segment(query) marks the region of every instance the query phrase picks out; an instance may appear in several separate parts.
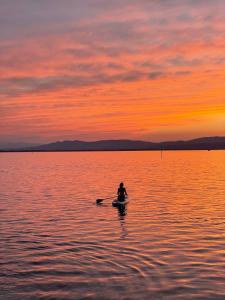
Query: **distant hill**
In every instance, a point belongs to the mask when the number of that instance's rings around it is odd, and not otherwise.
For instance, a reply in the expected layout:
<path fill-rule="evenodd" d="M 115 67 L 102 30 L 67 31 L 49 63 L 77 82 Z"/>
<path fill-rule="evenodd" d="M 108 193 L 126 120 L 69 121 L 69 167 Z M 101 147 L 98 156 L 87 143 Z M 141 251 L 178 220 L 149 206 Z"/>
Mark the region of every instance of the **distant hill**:
<path fill-rule="evenodd" d="M 118 151 L 141 150 L 214 150 L 225 149 L 225 137 L 205 137 L 186 141 L 171 141 L 155 143 L 151 142 L 135 140 L 103 140 L 92 142 L 87 142 L 75 140 L 76 141 L 60 141 L 48 144 L 30 147 L 25 147 L 18 149 L 8 149 L 8 151 L 66 151 Z"/>

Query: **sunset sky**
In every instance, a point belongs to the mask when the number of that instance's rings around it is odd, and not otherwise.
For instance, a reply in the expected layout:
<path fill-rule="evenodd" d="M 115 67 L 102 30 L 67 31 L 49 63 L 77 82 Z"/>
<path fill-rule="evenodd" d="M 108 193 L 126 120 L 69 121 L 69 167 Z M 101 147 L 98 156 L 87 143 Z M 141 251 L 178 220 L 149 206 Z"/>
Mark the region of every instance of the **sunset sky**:
<path fill-rule="evenodd" d="M 62 0 L 0 0 L 0 146 L 11 142 L 44 143 L 58 140 L 139 139 L 153 141 L 187 139 L 203 136 L 225 135 L 225 0 Z"/>

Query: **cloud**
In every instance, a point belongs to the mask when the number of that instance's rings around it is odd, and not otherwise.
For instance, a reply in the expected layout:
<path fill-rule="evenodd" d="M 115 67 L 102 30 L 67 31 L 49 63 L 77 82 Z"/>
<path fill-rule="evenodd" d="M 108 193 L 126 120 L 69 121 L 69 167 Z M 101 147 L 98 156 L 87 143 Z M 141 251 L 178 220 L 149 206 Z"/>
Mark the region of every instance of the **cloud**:
<path fill-rule="evenodd" d="M 178 66 L 198 66 L 202 64 L 203 62 L 203 60 L 199 58 L 187 59 L 184 57 L 180 56 L 176 56 L 171 58 L 167 61 L 173 65 Z"/>
<path fill-rule="evenodd" d="M 140 79 L 143 75 L 143 74 L 133 71 L 135 72 L 128 72 L 120 73 L 115 75 L 111 75 L 99 73 L 92 76 L 53 76 L 38 78 L 40 77 L 14 77 L 0 80 L 0 96 L 2 93 L 4 97 L 8 95 L 9 96 L 15 96 L 32 92 L 40 92 L 60 89 L 82 87 L 86 86 L 90 86 L 98 84 L 107 84 L 117 82 L 128 82 Z"/>
<path fill-rule="evenodd" d="M 133 70 L 120 72 L 113 74 L 97 72 L 97 66 L 90 65 L 86 64 L 88 65 L 82 66 L 84 70 L 89 72 L 91 71 L 96 73 L 92 73 L 92 75 L 76 76 L 59 76 L 35 77 L 13 77 L 0 80 L 0 97 L 14 97 L 34 93 L 40 93 L 65 89 L 74 89 L 84 87 L 89 87 L 99 85 L 118 83 L 127 83 L 142 80 L 156 80 L 164 77 L 180 75 L 186 75 L 191 74 L 191 72 L 185 71 L 181 71 L 172 73 L 159 71 L 151 72 L 150 73 Z M 118 70 L 116 65 L 116 70 Z"/>
<path fill-rule="evenodd" d="M 30 131 L 34 130 L 36 134 L 47 134 L 42 127 L 51 128 L 51 133 L 57 136 L 57 129 L 63 134 L 71 134 L 76 130 L 77 136 L 88 136 L 91 126 L 98 123 L 98 116 L 118 117 L 115 123 L 110 125 L 106 133 L 117 132 L 115 124 L 120 124 L 120 130 L 124 127 L 123 132 L 144 132 L 148 134 L 150 127 L 163 127 L 166 117 L 162 112 L 165 106 L 168 110 L 173 106 L 177 113 L 173 112 L 173 125 L 170 117 L 169 123 L 174 133 L 174 125 L 179 118 L 179 112 L 190 106 L 200 105 L 215 115 L 218 114 L 206 105 L 211 101 L 222 110 L 225 58 L 224 54 L 225 40 L 224 28 L 225 24 L 225 2 L 221 0 L 210 1 L 204 0 L 138 0 L 76 0 L 40 0 L 24 0 L 18 1 L 9 0 L 0 2 L 0 102 L 1 124 L 5 124 L 5 135 L 14 136 L 13 130 L 28 136 L 26 125 L 29 119 Z M 153 123 L 143 116 L 145 111 L 151 115 L 152 111 L 157 117 L 157 122 Z M 131 108 L 135 111 L 141 109 L 137 115 L 132 113 Z M 185 124 L 190 124 L 187 120 L 189 116 L 185 115 Z M 90 116 L 90 124 L 84 128 L 87 121 Z M 40 120 L 40 129 L 34 120 Z M 65 111 L 66 117 L 60 115 L 61 111 Z M 112 110 L 116 107 L 116 115 Z M 100 127 L 95 132 L 101 132 Z M 127 111 L 127 116 L 122 113 Z M 8 121 L 13 120 L 13 124 Z"/>
<path fill-rule="evenodd" d="M 148 76 L 150 78 L 148 79 L 154 80 L 163 76 L 165 76 L 165 73 L 161 72 L 157 71 L 159 72 L 150 72 Z"/>

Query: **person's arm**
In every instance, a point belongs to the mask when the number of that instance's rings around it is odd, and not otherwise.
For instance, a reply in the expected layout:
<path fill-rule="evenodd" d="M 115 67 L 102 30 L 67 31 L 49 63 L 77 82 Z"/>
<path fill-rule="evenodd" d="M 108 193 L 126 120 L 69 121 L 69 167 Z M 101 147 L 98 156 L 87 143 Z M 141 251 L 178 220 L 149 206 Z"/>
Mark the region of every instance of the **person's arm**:
<path fill-rule="evenodd" d="M 125 195 L 129 196 L 128 195 L 126 189 L 125 190 Z"/>

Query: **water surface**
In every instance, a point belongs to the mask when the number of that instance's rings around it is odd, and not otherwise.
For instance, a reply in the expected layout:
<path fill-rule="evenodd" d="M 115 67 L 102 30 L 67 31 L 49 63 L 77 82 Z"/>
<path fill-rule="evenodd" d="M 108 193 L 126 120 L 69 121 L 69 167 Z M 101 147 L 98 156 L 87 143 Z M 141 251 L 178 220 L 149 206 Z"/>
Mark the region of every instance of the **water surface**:
<path fill-rule="evenodd" d="M 225 299 L 225 151 L 172 151 L 163 153 L 162 160 L 160 152 L 132 152 L 8 153 L 0 153 L 0 300 L 19 300 L 54 299 L 58 300 L 91 299 L 147 299 L 205 299 Z M 120 180 L 125 182 L 130 201 L 125 212 L 111 206 L 111 200 L 106 200 L 100 207 L 95 204 L 96 198 L 114 196 Z"/>

